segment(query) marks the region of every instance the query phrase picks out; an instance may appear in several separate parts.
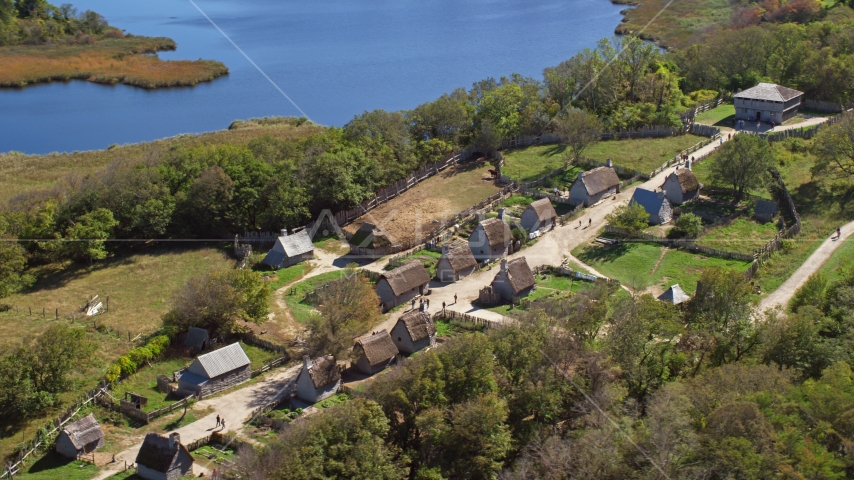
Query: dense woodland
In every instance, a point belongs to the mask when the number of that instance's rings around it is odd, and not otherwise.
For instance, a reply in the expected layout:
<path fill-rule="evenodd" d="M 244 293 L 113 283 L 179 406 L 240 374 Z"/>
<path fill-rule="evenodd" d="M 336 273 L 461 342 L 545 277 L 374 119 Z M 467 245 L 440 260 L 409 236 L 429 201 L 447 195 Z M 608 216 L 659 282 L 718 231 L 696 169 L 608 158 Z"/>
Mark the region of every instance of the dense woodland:
<path fill-rule="evenodd" d="M 90 10 L 81 13 L 69 3 L 57 7 L 44 0 L 0 0 L 0 46 L 21 44 L 36 45 L 59 41 L 71 44 L 82 44 L 93 43 L 98 36 L 105 35 L 119 38 L 124 36 L 122 32 L 109 26 L 103 16 Z"/>

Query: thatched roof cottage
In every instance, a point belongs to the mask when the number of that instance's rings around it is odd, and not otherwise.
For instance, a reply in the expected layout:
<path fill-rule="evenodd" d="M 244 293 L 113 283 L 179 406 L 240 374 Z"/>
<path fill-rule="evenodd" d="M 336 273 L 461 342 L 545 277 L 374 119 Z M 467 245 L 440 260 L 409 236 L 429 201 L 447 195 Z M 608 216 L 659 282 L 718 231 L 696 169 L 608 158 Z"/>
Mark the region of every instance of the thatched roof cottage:
<path fill-rule="evenodd" d="M 419 295 L 425 294 L 430 280 L 430 275 L 421 262 L 416 260 L 412 260 L 392 270 L 383 273 L 379 278 L 376 284 L 376 292 L 380 299 L 384 310 L 388 310 L 409 301 Z"/>
<path fill-rule="evenodd" d="M 174 480 L 186 475 L 192 475 L 194 461 L 188 450 L 180 441 L 180 435 L 174 431 L 168 438 L 154 433 L 148 433 L 136 457 L 137 475 L 145 480 Z"/>
<path fill-rule="evenodd" d="M 527 262 L 525 256 L 508 261 L 502 259 L 500 270 L 496 275 L 491 285 L 494 290 L 498 293 L 503 301 L 510 303 L 517 301 L 531 292 L 535 286 L 536 282 L 534 275 Z"/>
<path fill-rule="evenodd" d="M 454 282 L 469 275 L 475 271 L 477 267 L 477 262 L 468 243 L 464 242 L 455 242 L 451 244 L 446 244 L 442 246 L 442 256 L 437 265 L 437 277 L 440 282 Z"/>
<path fill-rule="evenodd" d="M 390 335 L 398 350 L 402 353 L 411 354 L 429 346 L 433 344 L 436 332 L 436 328 L 429 313 L 425 311 L 411 311 L 401 316 L 392 329 Z"/>
<path fill-rule="evenodd" d="M 699 197 L 701 185 L 695 175 L 690 169 L 684 168 L 680 168 L 669 175 L 661 187 L 671 205 L 679 205 L 695 199 Z"/>
<path fill-rule="evenodd" d="M 606 166 L 601 166 L 585 172 L 580 173 L 570 188 L 570 197 L 579 202 L 583 202 L 586 207 L 594 204 L 605 198 L 619 193 L 619 189 L 620 181 L 614 169 Z"/>
<path fill-rule="evenodd" d="M 91 453 L 104 445 L 104 434 L 99 424 L 92 413 L 70 424 L 66 425 L 57 438 L 56 443 L 56 451 L 60 454 L 68 458 L 77 458 L 81 455 Z"/>
<path fill-rule="evenodd" d="M 372 375 L 386 368 L 396 356 L 399 352 L 386 329 L 371 335 L 357 340 L 354 347 L 354 352 L 357 357 L 355 364 L 358 370 L 365 374 Z"/>
<path fill-rule="evenodd" d="M 499 211 L 499 217 L 495 218 L 486 219 L 482 221 L 476 226 L 469 239 L 469 246 L 475 258 L 479 261 L 486 261 L 498 259 L 508 254 L 513 237 L 509 224 L 503 219 L 503 209 Z"/>
<path fill-rule="evenodd" d="M 530 232 L 546 230 L 554 225 L 557 219 L 557 213 L 551 202 L 548 198 L 543 198 L 530 204 L 523 213 L 521 217 L 521 226 Z"/>
<path fill-rule="evenodd" d="M 341 375 L 335 357 L 331 355 L 327 355 L 311 360 L 308 356 L 304 356 L 303 363 L 303 367 L 297 379 L 297 397 L 309 403 L 316 403 L 337 393 L 341 384 Z"/>

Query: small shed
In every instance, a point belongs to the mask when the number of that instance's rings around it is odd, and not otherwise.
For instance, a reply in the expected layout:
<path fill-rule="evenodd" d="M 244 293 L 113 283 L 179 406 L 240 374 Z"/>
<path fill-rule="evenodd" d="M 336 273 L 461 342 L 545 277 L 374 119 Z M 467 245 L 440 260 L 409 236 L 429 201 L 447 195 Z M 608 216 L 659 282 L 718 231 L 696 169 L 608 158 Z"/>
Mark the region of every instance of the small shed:
<path fill-rule="evenodd" d="M 77 458 L 81 455 L 88 454 L 93 452 L 104 445 L 104 434 L 94 415 L 90 413 L 86 416 L 64 427 L 56 441 L 56 451 L 60 454 L 68 458 Z"/>
<path fill-rule="evenodd" d="M 429 313 L 425 311 L 411 311 L 400 317 L 391 331 L 391 337 L 397 348 L 402 353 L 411 354 L 429 346 L 433 344 L 436 332 L 436 328 Z"/>
<path fill-rule="evenodd" d="M 469 247 L 477 261 L 486 261 L 498 259 L 508 254 L 513 237 L 509 224 L 503 218 L 503 209 L 499 213 L 499 217 L 486 219 L 482 221 L 477 225 L 469 238 Z"/>
<path fill-rule="evenodd" d="M 671 205 L 679 205 L 695 199 L 699 197 L 701 186 L 697 178 L 691 170 L 686 168 L 680 168 L 669 175 L 661 187 Z"/>
<path fill-rule="evenodd" d="M 688 301 L 690 298 L 681 288 L 678 284 L 674 284 L 658 297 L 658 300 L 676 305 L 678 305 Z"/>
<path fill-rule="evenodd" d="M 500 270 L 496 275 L 491 285 L 494 292 L 497 292 L 503 301 L 510 303 L 516 302 L 523 297 L 528 295 L 535 287 L 536 281 L 532 271 L 527 263 L 526 258 L 524 256 L 508 261 L 502 259 Z"/>
<path fill-rule="evenodd" d="M 194 361 L 178 379 L 178 388 L 206 396 L 249 380 L 251 376 L 250 361 L 238 342 L 219 349 L 199 356 Z"/>
<path fill-rule="evenodd" d="M 383 330 L 357 340 L 354 347 L 354 353 L 357 358 L 355 365 L 360 372 L 370 375 L 374 374 L 386 368 L 397 355 L 399 352 L 387 330 Z"/>
<path fill-rule="evenodd" d="M 385 248 L 393 245 L 388 235 L 383 230 L 371 223 L 365 222 L 359 228 L 353 235 L 350 240 L 350 244 L 360 247 L 371 249 Z"/>
<path fill-rule="evenodd" d="M 454 282 L 473 273 L 477 267 L 477 262 L 468 243 L 464 242 L 456 242 L 442 245 L 442 256 L 437 265 L 437 277 L 440 282 Z"/>
<path fill-rule="evenodd" d="M 185 338 L 183 344 L 188 347 L 193 349 L 202 351 L 210 347 L 210 336 L 208 330 L 206 329 L 195 327 L 189 327 Z"/>
<path fill-rule="evenodd" d="M 543 198 L 533 202 L 526 208 L 521 217 L 521 226 L 530 232 L 539 231 L 543 231 L 555 225 L 557 218 L 557 213 L 551 202 L 548 198 Z"/>
<path fill-rule="evenodd" d="M 168 438 L 154 433 L 148 433 L 136 457 L 137 475 L 145 480 L 174 480 L 187 475 L 192 475 L 194 460 L 187 448 L 180 441 L 180 435 L 176 432 L 172 432 Z"/>
<path fill-rule="evenodd" d="M 326 355 L 313 360 L 308 356 L 303 356 L 303 367 L 297 379 L 297 397 L 309 403 L 315 403 L 323 400 L 337 393 L 341 384 L 341 373 L 334 356 L 330 355 Z"/>
<path fill-rule="evenodd" d="M 376 292 L 385 310 L 393 308 L 427 292 L 430 279 L 430 275 L 421 262 L 417 260 L 412 260 L 400 266 L 381 275 L 376 284 Z"/>
<path fill-rule="evenodd" d="M 282 230 L 273 247 L 264 258 L 263 263 L 275 268 L 283 268 L 314 258 L 314 246 L 307 230 L 303 229 L 288 236 L 287 230 Z"/>
<path fill-rule="evenodd" d="M 583 202 L 586 207 L 594 204 L 605 198 L 619 193 L 620 181 L 615 171 L 612 167 L 602 166 L 579 174 L 573 183 L 570 188 L 570 197 L 579 202 Z"/>
<path fill-rule="evenodd" d="M 656 192 L 640 188 L 636 188 L 630 203 L 641 205 L 649 215 L 649 224 L 654 225 L 663 224 L 669 222 L 672 218 L 672 208 L 663 191 Z"/>
<path fill-rule="evenodd" d="M 777 204 L 775 202 L 759 199 L 754 206 L 754 218 L 758 221 L 764 223 L 772 221 L 779 211 Z"/>
<path fill-rule="evenodd" d="M 795 116 L 801 103 L 803 92 L 779 85 L 770 83 L 760 83 L 755 86 L 735 94 L 733 98 L 736 118 L 751 121 L 781 124 Z"/>

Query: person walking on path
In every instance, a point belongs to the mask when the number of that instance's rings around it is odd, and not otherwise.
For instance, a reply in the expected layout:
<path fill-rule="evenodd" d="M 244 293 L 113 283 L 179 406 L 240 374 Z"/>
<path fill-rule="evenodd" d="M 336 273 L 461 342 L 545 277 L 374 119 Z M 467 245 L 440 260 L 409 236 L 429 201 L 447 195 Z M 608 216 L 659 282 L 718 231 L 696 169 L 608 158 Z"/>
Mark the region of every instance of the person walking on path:
<path fill-rule="evenodd" d="M 414 310 L 415 301 L 414 297 L 411 301 L 411 309 Z"/>
<path fill-rule="evenodd" d="M 225 421 L 223 417 L 221 420 L 221 431 L 224 431 L 225 427 Z"/>
<path fill-rule="evenodd" d="M 838 240 L 841 236 L 841 228 L 839 227 L 837 227 L 836 232 L 836 239 Z"/>
<path fill-rule="evenodd" d="M 446 308 L 446 304 L 443 300 L 442 305 L 442 310 L 444 311 Z"/>
<path fill-rule="evenodd" d="M 455 292 L 454 297 L 454 304 L 458 303 L 457 302 L 457 295 Z"/>
<path fill-rule="evenodd" d="M 589 218 L 589 224 L 587 225 L 592 226 L 592 218 Z"/>
<path fill-rule="evenodd" d="M 216 419 L 216 426 L 215 428 L 219 427 L 221 423 L 221 418 L 218 414 L 217 416 Z"/>
<path fill-rule="evenodd" d="M 582 222 L 583 221 L 579 220 L 579 224 L 578 227 L 580 228 L 582 226 Z"/>

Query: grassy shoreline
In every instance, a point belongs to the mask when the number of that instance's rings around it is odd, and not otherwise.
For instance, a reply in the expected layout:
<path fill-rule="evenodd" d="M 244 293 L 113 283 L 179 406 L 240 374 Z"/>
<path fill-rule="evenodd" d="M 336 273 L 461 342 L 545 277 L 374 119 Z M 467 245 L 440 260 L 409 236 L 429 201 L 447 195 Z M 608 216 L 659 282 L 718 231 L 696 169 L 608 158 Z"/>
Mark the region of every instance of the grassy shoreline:
<path fill-rule="evenodd" d="M 176 43 L 169 38 L 132 36 L 121 38 L 102 38 L 91 44 L 77 44 L 59 43 L 40 45 L 20 45 L 0 47 L 0 64 L 5 65 L 0 71 L 0 87 L 22 88 L 26 86 L 54 81 L 84 80 L 104 84 L 124 84 L 148 89 L 183 86 L 192 86 L 228 74 L 228 68 L 220 62 L 207 60 L 161 60 L 156 56 L 156 52 L 176 50 Z"/>

